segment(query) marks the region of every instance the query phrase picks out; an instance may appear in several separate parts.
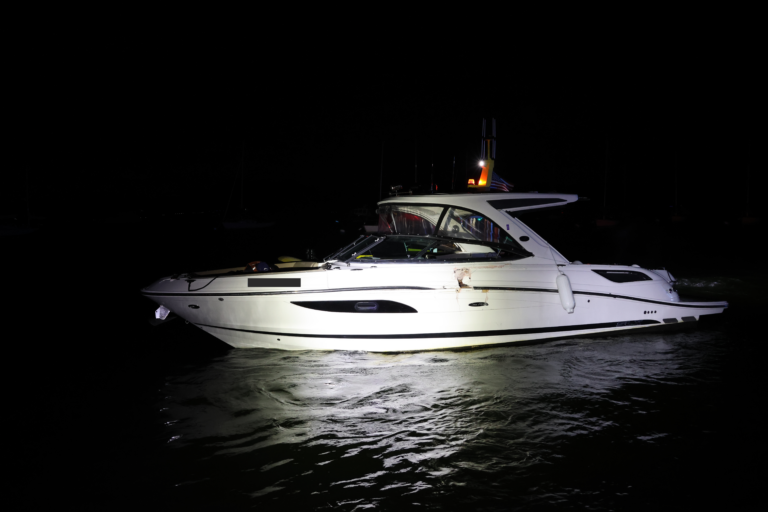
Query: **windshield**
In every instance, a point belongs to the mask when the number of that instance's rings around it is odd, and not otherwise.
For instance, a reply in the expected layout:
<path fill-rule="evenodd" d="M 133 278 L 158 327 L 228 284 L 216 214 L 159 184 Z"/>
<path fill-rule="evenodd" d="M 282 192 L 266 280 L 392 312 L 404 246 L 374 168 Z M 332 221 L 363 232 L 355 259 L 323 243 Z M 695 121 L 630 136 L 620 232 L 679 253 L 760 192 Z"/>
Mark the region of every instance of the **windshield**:
<path fill-rule="evenodd" d="M 527 251 L 523 250 L 518 251 L 500 244 L 465 240 L 435 236 L 394 235 L 370 236 L 357 241 L 326 260 L 349 262 L 397 261 L 408 260 L 415 263 L 420 262 L 432 262 L 440 260 L 460 260 L 495 259 L 511 260 L 523 258 L 531 255 Z"/>
<path fill-rule="evenodd" d="M 499 226 L 483 215 L 473 211 L 442 205 L 386 204 L 377 210 L 379 217 L 378 229 L 379 235 L 361 236 L 349 245 L 326 257 L 324 261 L 367 262 L 378 260 L 389 261 L 410 260 L 416 262 L 424 262 L 440 260 L 466 260 L 491 258 L 509 260 L 524 258 L 532 255 Z"/>
<path fill-rule="evenodd" d="M 378 230 L 379 234 L 386 234 L 435 236 L 500 244 L 522 252 L 526 252 L 506 231 L 482 214 L 464 209 L 446 206 L 432 205 L 388 204 L 378 208 L 379 219 Z"/>
<path fill-rule="evenodd" d="M 381 238 L 373 235 L 362 235 L 353 242 L 347 246 L 325 257 L 324 261 L 334 260 L 345 261 L 358 254 L 362 254 L 362 251 L 381 240 Z"/>

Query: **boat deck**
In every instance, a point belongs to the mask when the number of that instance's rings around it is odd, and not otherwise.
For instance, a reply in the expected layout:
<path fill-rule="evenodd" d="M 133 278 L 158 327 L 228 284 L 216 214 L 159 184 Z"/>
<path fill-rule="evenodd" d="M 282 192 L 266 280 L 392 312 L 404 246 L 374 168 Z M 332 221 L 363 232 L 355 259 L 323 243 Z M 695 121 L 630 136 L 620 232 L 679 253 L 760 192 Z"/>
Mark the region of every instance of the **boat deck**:
<path fill-rule="evenodd" d="M 277 273 L 282 272 L 308 271 L 316 270 L 322 267 L 322 263 L 306 261 L 294 262 L 272 264 L 271 267 L 277 267 L 271 271 Z M 256 273 L 248 271 L 243 267 L 230 268 L 195 272 L 189 275 L 196 276 L 215 277 L 219 276 L 240 275 L 251 275 Z"/>

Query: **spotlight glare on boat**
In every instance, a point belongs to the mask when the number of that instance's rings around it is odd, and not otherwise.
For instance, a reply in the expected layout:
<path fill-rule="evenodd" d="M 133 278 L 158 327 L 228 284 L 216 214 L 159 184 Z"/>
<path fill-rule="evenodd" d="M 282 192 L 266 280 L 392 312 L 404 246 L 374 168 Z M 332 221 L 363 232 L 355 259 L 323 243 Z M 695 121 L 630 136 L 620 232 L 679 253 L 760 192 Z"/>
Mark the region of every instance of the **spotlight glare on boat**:
<path fill-rule="evenodd" d="M 482 159 L 479 163 L 479 166 L 483 167 L 485 164 L 485 163 Z"/>
<path fill-rule="evenodd" d="M 243 266 L 161 277 L 140 292 L 159 306 L 149 323 L 157 325 L 179 317 L 235 348 L 266 348 L 272 350 L 358 350 L 393 353 L 454 349 L 561 338 L 565 332 L 588 336 L 694 324 L 703 316 L 722 313 L 729 305 L 727 301 L 685 302 L 674 289 L 675 279 L 665 270 L 619 265 L 584 265 L 568 261 L 517 217 L 517 212 L 562 206 L 580 200 L 576 194 L 495 193 L 492 158 L 481 170 L 476 170 L 462 194 L 428 195 L 423 189 L 437 190 L 436 181 L 422 182 L 422 193 L 391 196 L 378 202 L 378 223 L 349 244 L 317 262 L 308 248 L 306 259 L 278 257 L 275 264 L 257 259 Z M 338 208 L 329 203 L 324 210 L 312 211 L 307 221 L 312 225 L 332 220 Z M 336 229 L 320 229 L 327 237 L 322 246 L 327 247 L 346 231 L 339 220 Z M 304 237 L 289 246 L 314 245 L 320 238 Z M 263 252 L 279 255 L 267 247 Z"/>

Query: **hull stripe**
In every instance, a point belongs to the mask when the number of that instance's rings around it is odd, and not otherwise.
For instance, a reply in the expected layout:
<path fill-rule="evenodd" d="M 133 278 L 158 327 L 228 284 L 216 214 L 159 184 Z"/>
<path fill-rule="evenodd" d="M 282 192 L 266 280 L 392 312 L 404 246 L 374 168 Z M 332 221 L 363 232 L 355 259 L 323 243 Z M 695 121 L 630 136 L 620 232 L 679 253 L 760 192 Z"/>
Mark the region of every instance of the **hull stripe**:
<path fill-rule="evenodd" d="M 201 296 L 213 296 L 217 297 L 234 296 L 249 296 L 295 294 L 324 293 L 358 291 L 403 290 L 417 290 L 428 291 L 441 289 L 421 287 L 393 286 L 391 287 L 368 287 L 313 290 L 280 291 L 270 292 L 224 292 L 220 293 L 210 292 L 206 293 L 168 292 L 157 292 L 141 291 L 143 295 L 150 297 L 184 296 L 194 297 Z M 685 308 L 725 308 L 728 304 L 720 303 L 691 304 L 682 302 L 668 302 L 614 294 L 606 293 L 581 291 L 573 290 L 574 295 L 582 295 L 604 297 L 636 301 L 640 302 Z M 490 287 L 476 286 L 474 290 L 517 291 L 521 292 L 558 293 L 557 289 L 510 287 Z"/>
<path fill-rule="evenodd" d="M 670 302 L 660 301 L 629 296 L 618 295 L 609 293 L 591 292 L 573 290 L 574 295 L 583 295 L 604 297 L 621 299 L 656 304 L 678 307 L 693 308 L 723 308 L 728 306 L 721 303 L 698 305 L 700 304 L 690 304 L 678 302 Z M 486 287 L 478 286 L 474 289 L 488 290 L 509 291 L 545 292 L 558 293 L 557 289 L 516 288 L 514 287 Z"/>
<path fill-rule="evenodd" d="M 485 337 L 496 336 L 534 334 L 555 332 L 580 331 L 595 329 L 656 325 L 664 325 L 654 320 L 645 319 L 631 321 L 576 325 L 540 328 L 513 329 L 489 331 L 477 331 L 442 333 L 421 333 L 384 335 L 350 334 L 305 334 L 262 331 L 232 328 L 198 323 L 194 324 L 199 326 L 247 333 L 305 338 L 328 338 L 351 339 L 415 339 Z"/>

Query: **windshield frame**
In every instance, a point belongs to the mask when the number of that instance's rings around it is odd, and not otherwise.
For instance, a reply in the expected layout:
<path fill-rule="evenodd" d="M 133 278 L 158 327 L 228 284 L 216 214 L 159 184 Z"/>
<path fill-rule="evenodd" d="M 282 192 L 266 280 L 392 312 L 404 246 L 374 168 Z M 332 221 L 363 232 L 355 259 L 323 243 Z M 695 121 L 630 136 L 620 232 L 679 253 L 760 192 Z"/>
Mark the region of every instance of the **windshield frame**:
<path fill-rule="evenodd" d="M 413 209 L 421 207 L 430 208 L 443 208 L 437 217 L 432 234 L 404 233 L 394 233 L 378 231 L 379 236 L 399 235 L 426 236 L 449 238 L 454 238 L 441 233 L 441 228 L 445 221 L 446 217 L 451 210 L 457 210 L 468 212 L 473 216 L 477 216 L 486 219 L 500 231 L 507 235 L 510 243 L 507 247 L 523 253 L 527 252 L 508 230 L 503 229 L 502 224 L 493 219 L 486 213 L 482 213 L 464 206 L 458 206 L 454 204 L 432 203 L 401 203 L 395 202 L 382 204 L 376 211 L 378 218 L 382 215 L 381 208 L 394 207 L 404 207 L 404 209 Z M 466 243 L 473 243 L 488 242 L 477 238 L 455 237 L 464 241 Z M 406 211 L 403 213 L 409 213 L 414 214 Z"/>
<path fill-rule="evenodd" d="M 459 261 L 488 261 L 489 259 L 505 261 L 512 261 L 532 257 L 534 254 L 524 249 L 517 249 L 498 242 L 490 242 L 463 238 L 428 235 L 392 234 L 393 235 L 370 235 L 364 240 L 370 240 L 370 243 L 354 243 L 335 253 L 337 259 L 325 258 L 326 263 L 330 260 L 346 263 L 378 264 L 383 263 L 417 263 L 421 264 L 442 263 L 451 263 Z M 371 249 L 389 239 L 408 239 L 419 238 L 425 240 L 427 246 L 412 258 L 382 258 L 378 259 L 368 258 L 361 259 L 357 257 L 360 253 Z M 434 247 L 441 242 L 469 245 L 479 245 L 492 248 L 497 252 L 477 253 L 479 252 L 457 253 L 458 257 L 451 254 L 431 259 L 424 257 L 430 249 Z M 349 254 L 351 248 L 357 249 Z M 500 256 L 501 253 L 508 253 L 504 256 Z M 344 259 L 337 258 L 344 255 Z"/>
<path fill-rule="evenodd" d="M 519 244 L 509 232 L 503 229 L 501 224 L 490 218 L 487 214 L 481 213 L 466 207 L 449 204 L 427 203 L 387 203 L 379 207 L 395 207 L 402 206 L 408 208 L 418 207 L 443 208 L 439 214 L 432 234 L 382 233 L 367 235 L 361 235 L 351 243 L 322 259 L 326 262 L 343 262 L 348 264 L 352 262 L 369 264 L 374 263 L 443 263 L 459 261 L 486 261 L 490 259 L 506 261 L 517 260 L 535 256 Z M 461 237 L 455 237 L 439 234 L 441 225 L 445 222 L 445 218 L 451 209 L 458 209 L 485 218 L 506 235 L 506 243 Z M 358 258 L 360 254 L 371 249 L 384 241 L 399 237 L 408 238 L 420 238 L 425 240 L 427 246 L 412 258 L 384 258 L 380 259 Z M 447 242 L 455 244 L 484 246 L 492 249 L 496 252 L 456 253 L 467 257 L 456 256 L 449 254 L 431 259 L 424 257 L 430 249 L 435 247 L 441 242 Z M 381 216 L 381 211 L 377 208 L 376 213 Z M 505 253 L 504 257 L 499 255 Z"/>
<path fill-rule="evenodd" d="M 377 238 L 377 235 L 360 235 L 359 237 L 349 244 L 343 247 L 323 258 L 324 263 L 325 262 L 338 260 L 338 256 L 344 253 L 355 246 L 359 246 L 359 249 L 367 249 L 368 247 L 365 242 Z"/>

